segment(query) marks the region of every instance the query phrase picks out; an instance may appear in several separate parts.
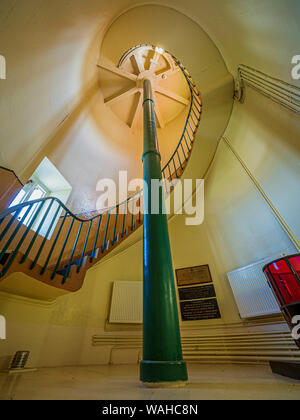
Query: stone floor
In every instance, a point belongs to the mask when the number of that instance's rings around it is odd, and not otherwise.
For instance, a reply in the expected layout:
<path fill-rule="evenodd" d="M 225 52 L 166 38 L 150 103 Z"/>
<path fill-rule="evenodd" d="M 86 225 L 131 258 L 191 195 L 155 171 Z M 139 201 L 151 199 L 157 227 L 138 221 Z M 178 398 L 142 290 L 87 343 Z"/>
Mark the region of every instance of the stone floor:
<path fill-rule="evenodd" d="M 177 389 L 151 389 L 143 387 L 138 380 L 138 366 L 134 365 L 73 367 L 45 368 L 22 374 L 14 374 L 0 373 L 0 400 L 10 399 L 17 400 L 61 399 L 74 400 L 114 400 L 202 400 L 217 399 L 221 400 L 238 399 L 271 399 L 275 400 L 286 399 L 300 400 L 300 382 L 273 374 L 268 365 L 241 365 L 219 364 L 215 365 L 195 364 L 189 364 L 189 383 L 185 388 Z"/>

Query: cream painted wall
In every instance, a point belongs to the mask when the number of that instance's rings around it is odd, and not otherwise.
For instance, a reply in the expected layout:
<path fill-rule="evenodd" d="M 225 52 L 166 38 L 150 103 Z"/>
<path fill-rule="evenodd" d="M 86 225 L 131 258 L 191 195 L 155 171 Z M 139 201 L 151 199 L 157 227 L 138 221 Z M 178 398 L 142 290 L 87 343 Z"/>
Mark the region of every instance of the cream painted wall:
<path fill-rule="evenodd" d="M 300 22 L 300 5 L 298 0 L 224 0 L 185 0 L 165 0 L 164 5 L 172 7 L 188 16 L 200 25 L 212 39 L 221 53 L 230 72 L 235 75 L 238 64 L 246 64 L 262 70 L 269 74 L 300 86 L 300 80 L 296 81 L 291 78 L 291 58 L 299 53 Z M 150 3 L 160 3 L 160 0 L 155 0 Z"/>
<path fill-rule="evenodd" d="M 228 127 L 225 134 L 234 148 L 270 199 L 285 221 L 290 227 L 296 237 L 300 238 L 300 222 L 299 218 L 300 210 L 300 144 L 299 140 L 300 124 L 299 116 L 292 112 L 288 111 L 248 87 L 246 93 L 246 99 L 244 104 L 236 104 Z"/>
<path fill-rule="evenodd" d="M 1 122 L 1 164 L 14 170 L 25 182 L 44 157 L 48 157 L 73 187 L 72 193 L 68 204 L 73 211 L 78 212 L 95 209 L 98 196 L 96 185 L 99 179 L 108 177 L 118 180 L 118 169 L 128 169 L 130 178 L 141 176 L 141 130 L 131 130 L 104 105 L 96 65 L 98 61 L 102 39 L 102 53 L 116 64 L 127 49 L 142 42 L 161 43 L 181 59 L 193 75 L 200 89 L 204 89 L 217 80 L 226 78 L 228 72 L 223 59 L 215 45 L 199 25 L 179 12 L 163 6 L 148 6 L 136 8 L 115 20 L 106 35 L 106 28 L 119 13 L 138 3 L 130 1 L 98 2 L 94 0 L 55 1 L 41 3 L 37 0 L 27 0 L 26 5 L 7 0 L 1 6 L 1 52 L 7 59 L 7 80 L 1 82 L 0 108 Z M 179 141 L 183 124 L 179 118 L 178 127 L 174 127 L 175 120 L 167 130 L 166 136 L 171 137 L 173 146 Z M 115 33 L 123 35 L 115 42 Z M 165 22 L 171 22 L 172 29 Z M 206 113 L 212 111 L 206 106 Z M 225 130 L 225 124 L 218 129 Z M 171 151 L 166 147 L 167 155 Z"/>
<path fill-rule="evenodd" d="M 229 328 L 232 323 L 243 326 L 239 321 L 238 313 L 225 273 L 291 247 L 291 242 L 240 163 L 225 143 L 221 141 L 213 163 L 206 177 L 205 223 L 198 227 L 185 227 L 182 216 L 174 217 L 170 222 L 170 233 L 175 268 L 206 263 L 210 264 L 222 315 L 222 320 L 194 323 L 186 327 L 198 331 L 218 325 Z M 127 239 L 131 246 L 126 248 L 126 242 L 112 255 L 88 272 L 83 288 L 77 293 L 58 298 L 53 305 L 47 306 L 39 302 L 25 301 L 0 294 L 0 310 L 7 318 L 9 339 L 0 343 L 0 355 L 4 367 L 7 356 L 23 347 L 32 350 L 31 365 L 46 366 L 73 364 L 106 363 L 109 349 L 91 347 L 91 335 L 103 332 L 108 310 L 111 285 L 114 280 L 141 280 L 142 256 L 142 246 L 137 232 L 135 237 Z M 298 142 L 299 124 L 298 117 L 247 88 L 245 105 L 236 104 L 225 135 L 296 235 L 299 235 L 299 148 Z M 290 70 L 287 58 L 297 47 L 299 28 L 295 26 L 299 9 L 298 2 L 290 0 L 285 2 L 273 0 L 247 2 L 232 0 L 227 2 L 217 0 L 213 2 L 186 1 L 184 5 L 180 2 L 181 9 L 188 10 L 195 20 L 202 21 L 220 47 L 231 70 L 241 61 L 254 65 L 272 74 L 288 79 Z M 230 111 L 229 93 L 232 89 L 232 81 L 226 77 L 219 83 L 226 93 L 219 98 L 218 114 L 203 115 L 203 124 L 199 136 L 187 170 L 194 176 L 203 176 L 206 170 L 206 159 L 202 161 L 201 151 L 212 157 L 215 149 L 209 141 L 209 128 L 213 125 L 214 117 L 223 119 L 222 124 L 226 125 L 226 118 L 222 112 L 222 106 Z M 218 96 L 213 87 L 203 86 L 204 99 L 216 103 Z M 215 146 L 217 142 L 216 134 L 222 135 L 222 129 L 216 129 L 214 136 Z M 213 10 L 219 10 L 219 16 Z"/>
<path fill-rule="evenodd" d="M 108 1 L 84 0 L 56 0 L 42 3 L 38 0 L 29 0 L 25 3 L 6 0 L 1 3 L 0 23 L 1 27 L 1 53 L 7 58 L 8 76 L 7 81 L 1 81 L 0 90 L 1 138 L 3 142 L 1 149 L 1 163 L 14 169 L 26 180 L 27 175 L 32 173 L 40 159 L 39 151 L 44 156 L 43 147 L 58 137 L 57 131 L 66 117 L 70 115 L 69 124 L 74 127 L 77 116 L 95 94 L 93 81 L 96 73 L 92 70 L 98 54 L 93 55 L 91 66 L 83 78 L 82 67 L 90 50 L 97 50 L 106 28 L 114 17 L 122 14 L 124 10 L 142 3 L 138 1 L 122 0 Z M 281 0 L 250 1 L 232 0 L 228 1 L 216 0 L 209 2 L 202 0 L 174 0 L 164 2 L 164 6 L 169 6 L 187 15 L 202 27 L 215 42 L 231 72 L 235 74 L 237 65 L 242 62 L 257 67 L 274 75 L 290 81 L 291 57 L 298 53 L 299 25 L 300 6 L 297 0 L 279 1 Z M 91 197 L 94 193 L 94 182 L 90 187 L 86 170 L 79 174 L 83 181 L 82 191 L 90 190 L 88 196 L 83 198 L 83 207 L 92 205 Z M 85 133 L 93 138 L 93 124 L 87 123 L 86 130 L 78 132 L 80 138 L 73 142 L 76 150 L 86 138 Z M 74 168 L 79 164 L 78 159 L 66 159 L 63 147 L 58 158 L 59 165 L 67 167 L 72 162 Z M 201 63 L 205 63 L 209 54 L 193 40 L 193 44 L 197 45 Z M 67 178 L 76 179 L 77 172 L 64 170 Z M 97 147 L 91 139 L 88 145 L 94 152 Z M 159 34 L 162 25 L 156 24 L 155 28 Z M 159 22 L 160 18 L 155 16 L 152 22 Z M 179 32 L 174 24 L 175 38 Z M 186 62 L 193 74 L 195 70 Z M 85 159 L 88 163 L 92 152 Z M 11 118 L 15 119 L 14 124 L 10 124 Z M 185 51 L 189 50 L 184 43 Z M 74 132 L 70 135 L 74 140 Z M 161 37 L 158 41 L 165 42 Z M 211 72 L 205 69 L 207 75 Z"/>
<path fill-rule="evenodd" d="M 222 140 L 206 180 L 205 211 L 205 223 L 197 227 L 186 227 L 183 216 L 173 217 L 169 224 L 174 264 L 174 268 L 179 268 L 208 263 L 211 269 L 222 316 L 222 320 L 184 323 L 184 335 L 190 330 L 208 333 L 213 333 L 215 327 L 219 325 L 230 330 L 230 325 L 240 323 L 237 309 L 226 276 L 226 272 L 282 251 L 290 247 L 291 243 L 257 190 L 251 180 L 226 144 Z M 16 299 L 8 299 L 1 295 L 1 312 L 6 316 L 8 323 L 8 341 L 1 343 L 1 355 L 3 365 L 7 360 L 7 356 L 22 347 L 32 350 L 31 365 L 49 366 L 72 364 L 107 363 L 109 355 L 109 348 L 91 347 L 91 335 L 103 333 L 108 314 L 112 283 L 116 280 L 142 280 L 142 245 L 140 232 L 136 232 L 133 238 L 128 239 L 130 246 L 126 248 L 126 241 L 116 251 L 88 272 L 83 288 L 79 292 L 58 298 L 53 306 Z M 251 118 L 250 108 L 259 103 L 264 107 L 274 105 L 249 89 L 244 106 L 236 103 L 231 123 L 226 134 L 231 137 L 232 144 L 241 139 L 240 152 L 249 164 L 250 157 L 257 162 L 261 162 L 265 153 L 269 156 L 270 148 L 263 147 L 273 136 L 272 131 L 264 131 L 262 136 L 257 131 L 258 124 L 244 124 L 250 132 L 248 141 L 243 132 L 234 133 L 235 119 Z M 274 173 L 282 166 L 280 156 L 286 156 L 291 145 L 283 139 L 277 143 L 281 150 L 272 160 Z M 292 126 L 293 115 L 276 105 L 274 112 L 282 115 L 283 121 L 287 118 Z M 294 170 L 294 153 L 290 153 L 286 167 L 281 169 L 286 174 Z M 256 148 L 256 153 L 250 153 L 250 145 L 253 138 L 260 140 L 261 146 Z M 251 168 L 256 177 L 259 173 L 259 164 Z M 265 118 L 261 124 L 265 127 L 270 127 Z M 299 203 L 298 198 L 290 205 L 296 207 Z M 265 326 L 261 330 L 267 330 L 271 327 Z M 269 121 L 273 121 L 273 113 Z M 278 193 L 276 198 L 281 201 Z"/>
<path fill-rule="evenodd" d="M 102 263 L 100 272 L 93 268 L 88 272 L 82 289 L 78 292 L 64 296 L 64 299 L 58 298 L 53 302 L 39 301 L 35 299 L 22 298 L 0 292 L 0 313 L 4 315 L 7 321 L 7 340 L 0 341 L 0 370 L 8 366 L 9 356 L 13 355 L 16 349 L 25 348 L 31 351 L 29 366 L 50 366 L 80 364 L 108 363 L 109 349 L 92 348 L 91 343 L 92 334 L 100 334 L 104 332 L 105 321 L 108 314 L 113 279 L 139 281 L 142 277 L 142 258 L 140 242 L 131 247 L 124 253 L 119 254 L 115 259 Z M 128 265 L 128 256 L 132 262 Z M 127 267 L 126 272 L 123 266 Z"/>

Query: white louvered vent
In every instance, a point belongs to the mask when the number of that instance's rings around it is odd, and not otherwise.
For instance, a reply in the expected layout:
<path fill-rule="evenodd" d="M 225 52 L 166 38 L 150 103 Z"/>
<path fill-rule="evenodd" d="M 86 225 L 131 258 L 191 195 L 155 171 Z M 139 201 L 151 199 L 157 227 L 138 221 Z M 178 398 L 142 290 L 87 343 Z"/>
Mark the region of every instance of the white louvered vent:
<path fill-rule="evenodd" d="M 136 281 L 115 281 L 113 285 L 113 289 L 112 296 L 110 313 L 109 318 L 109 323 L 142 323 L 143 317 L 142 292 L 142 282 Z"/>
<path fill-rule="evenodd" d="M 262 270 L 263 266 L 269 262 L 281 257 L 284 253 L 286 255 L 295 253 L 294 248 L 285 250 L 281 254 L 269 257 L 256 263 L 241 268 L 228 273 L 227 274 L 239 311 L 241 318 L 247 318 L 265 315 L 280 313 L 280 310 L 272 291 L 269 286 L 266 278 Z"/>

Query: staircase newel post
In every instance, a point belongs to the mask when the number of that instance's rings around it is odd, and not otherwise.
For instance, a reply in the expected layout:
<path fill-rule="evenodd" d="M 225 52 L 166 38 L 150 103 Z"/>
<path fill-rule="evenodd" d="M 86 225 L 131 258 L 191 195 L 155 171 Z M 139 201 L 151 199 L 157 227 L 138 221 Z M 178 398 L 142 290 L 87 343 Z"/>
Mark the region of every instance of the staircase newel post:
<path fill-rule="evenodd" d="M 182 358 L 182 353 L 176 295 L 167 219 L 164 209 L 163 183 L 160 184 L 159 214 L 151 214 L 151 202 L 154 198 L 151 194 L 151 181 L 155 179 L 161 181 L 161 158 L 158 147 L 154 106 L 151 83 L 147 78 L 144 82 L 144 146 L 143 161 L 144 181 L 148 187 L 144 193 L 143 238 L 143 257 L 144 261 L 143 274 L 143 359 L 140 365 L 140 379 L 147 386 L 180 386 L 186 383 L 188 378 L 186 365 Z"/>

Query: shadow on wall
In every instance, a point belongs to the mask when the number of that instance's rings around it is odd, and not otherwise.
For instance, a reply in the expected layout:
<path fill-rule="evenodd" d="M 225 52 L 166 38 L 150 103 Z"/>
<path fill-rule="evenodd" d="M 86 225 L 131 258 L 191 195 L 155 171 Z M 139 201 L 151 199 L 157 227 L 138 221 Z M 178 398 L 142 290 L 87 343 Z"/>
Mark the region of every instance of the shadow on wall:
<path fill-rule="evenodd" d="M 7 355 L 3 356 L 0 356 L 0 372 L 1 370 L 5 370 L 9 369 L 12 359 L 12 355 Z"/>
<path fill-rule="evenodd" d="M 227 130 L 226 135 L 232 145 L 246 165 L 256 178 L 263 185 L 273 204 L 277 205 L 286 201 L 286 205 L 294 200 L 295 207 L 290 209 L 286 217 L 296 211 L 299 186 L 299 164 L 300 146 L 299 139 L 300 121 L 299 116 L 291 111 L 285 109 L 262 95 L 258 94 L 248 86 L 244 105 L 236 104 L 230 124 Z"/>
<path fill-rule="evenodd" d="M 91 42 L 83 62 L 82 71 L 82 82 L 88 80 L 90 73 L 95 74 L 98 81 L 98 85 L 99 101 L 90 102 L 89 110 L 89 114 L 92 118 L 97 130 L 105 136 L 114 147 L 116 153 L 121 154 L 130 155 L 132 150 L 136 156 L 137 150 L 142 154 L 141 142 L 142 130 L 138 129 L 133 130 L 114 113 L 109 106 L 105 105 L 101 87 L 103 85 L 114 88 L 116 85 L 120 87 L 120 92 L 134 86 L 136 83 L 115 75 L 110 75 L 108 72 L 102 71 L 96 66 L 100 60 L 100 47 L 99 36 L 96 36 Z M 117 93 L 115 89 L 113 91 L 114 95 Z M 118 64 L 112 62 L 112 66 Z"/>
<path fill-rule="evenodd" d="M 31 174 L 36 167 L 41 163 L 45 156 L 50 156 L 52 151 L 56 149 L 59 145 L 63 145 L 63 150 L 60 149 L 61 152 L 65 151 L 66 154 L 68 147 L 67 136 L 68 132 L 72 129 L 82 113 L 88 106 L 90 102 L 93 98 L 98 92 L 99 88 L 97 81 L 93 80 L 87 88 L 82 91 L 81 99 L 59 124 L 54 132 L 47 141 L 45 145 L 42 150 L 31 163 L 30 167 L 26 168 L 26 173 L 22 174 L 28 179 Z M 60 154 L 61 159 L 63 158 L 63 154 Z M 63 114 L 63 111 L 60 111 L 59 114 Z M 56 161 L 56 166 L 60 163 Z"/>
<path fill-rule="evenodd" d="M 223 12 L 214 18 L 214 33 L 218 35 L 217 39 L 222 40 L 220 44 L 223 56 L 226 57 L 230 70 L 235 73 L 239 64 L 246 64 L 258 68 L 267 73 L 275 77 L 285 80 L 290 83 L 295 84 L 295 80 L 291 78 L 291 59 L 299 49 L 299 27 L 297 16 L 299 17 L 299 5 L 297 0 L 292 0 L 285 2 L 278 2 L 270 0 L 263 2 L 254 0 L 251 4 L 248 2 L 241 2 L 237 1 L 229 2 L 222 2 Z M 230 30 L 225 30 L 230 27 Z"/>

